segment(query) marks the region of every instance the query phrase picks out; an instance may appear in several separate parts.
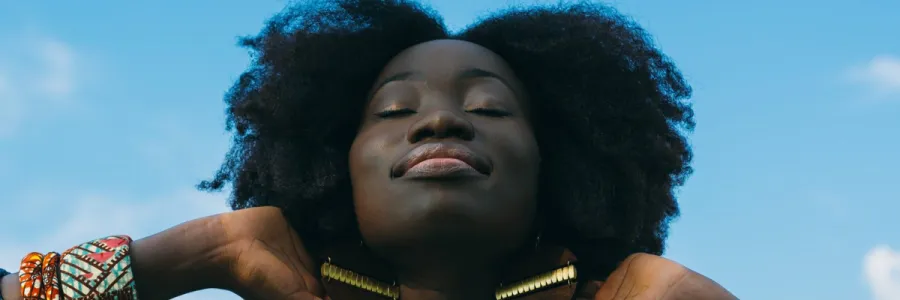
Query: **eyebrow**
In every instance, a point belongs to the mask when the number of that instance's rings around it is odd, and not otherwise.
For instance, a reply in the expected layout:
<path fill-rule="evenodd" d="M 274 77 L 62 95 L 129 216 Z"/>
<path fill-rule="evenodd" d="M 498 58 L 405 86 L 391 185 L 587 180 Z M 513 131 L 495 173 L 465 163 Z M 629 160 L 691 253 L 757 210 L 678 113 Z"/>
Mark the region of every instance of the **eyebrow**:
<path fill-rule="evenodd" d="M 477 68 L 469 68 L 461 71 L 457 76 L 457 78 L 462 79 L 485 78 L 492 78 L 496 79 L 500 81 L 509 88 L 513 88 L 510 84 L 506 79 L 499 75 L 493 72 Z"/>
<path fill-rule="evenodd" d="M 457 73 L 456 78 L 461 79 L 488 78 L 493 78 L 500 81 L 509 88 L 513 89 L 513 86 L 503 77 L 493 72 L 478 68 L 466 68 Z M 402 72 L 386 78 L 380 82 L 376 86 L 372 91 L 374 92 L 380 90 L 385 85 L 391 82 L 410 80 L 419 75 L 421 73 L 415 72 Z"/>

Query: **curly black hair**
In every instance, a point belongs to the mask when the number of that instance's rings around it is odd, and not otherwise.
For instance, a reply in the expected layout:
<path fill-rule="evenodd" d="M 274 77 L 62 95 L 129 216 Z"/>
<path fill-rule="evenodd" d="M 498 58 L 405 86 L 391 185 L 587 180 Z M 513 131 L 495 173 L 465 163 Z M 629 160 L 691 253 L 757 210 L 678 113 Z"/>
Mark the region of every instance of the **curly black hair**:
<path fill-rule="evenodd" d="M 358 237 L 349 183 L 348 152 L 357 131 L 369 88 L 387 62 L 404 49 L 423 42 L 439 39 L 458 39 L 481 45 L 505 59 L 521 80 L 535 107 L 535 133 L 542 156 L 539 192 L 544 240 L 549 239 L 569 247 L 596 277 L 606 277 L 627 255 L 638 252 L 662 254 L 669 222 L 679 214 L 674 192 L 691 172 L 692 152 L 685 136 L 695 125 L 689 99 L 691 89 L 671 60 L 657 49 L 650 37 L 640 26 L 611 7 L 589 2 L 508 9 L 492 15 L 457 33 L 449 32 L 439 15 L 418 3 L 400 0 L 331 0 L 294 3 L 271 19 L 259 35 L 242 39 L 240 44 L 252 50 L 253 63 L 226 95 L 228 130 L 233 131 L 233 144 L 215 177 L 198 185 L 201 190 L 217 191 L 232 183 L 231 205 L 233 209 L 261 206 L 280 206 L 306 244 L 314 246 L 336 238 Z"/>

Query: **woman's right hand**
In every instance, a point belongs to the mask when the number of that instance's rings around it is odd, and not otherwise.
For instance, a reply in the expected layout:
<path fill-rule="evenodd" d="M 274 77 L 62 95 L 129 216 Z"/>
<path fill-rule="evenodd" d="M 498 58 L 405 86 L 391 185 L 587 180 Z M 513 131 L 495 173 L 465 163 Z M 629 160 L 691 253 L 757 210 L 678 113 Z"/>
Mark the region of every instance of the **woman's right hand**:
<path fill-rule="evenodd" d="M 229 277 L 232 279 L 227 288 L 245 299 L 267 299 L 308 300 L 324 298 L 324 291 L 318 280 L 316 263 L 306 250 L 298 235 L 285 219 L 280 209 L 271 207 L 260 207 L 240 210 L 220 215 L 221 224 L 228 244 L 224 249 L 229 261 Z"/>

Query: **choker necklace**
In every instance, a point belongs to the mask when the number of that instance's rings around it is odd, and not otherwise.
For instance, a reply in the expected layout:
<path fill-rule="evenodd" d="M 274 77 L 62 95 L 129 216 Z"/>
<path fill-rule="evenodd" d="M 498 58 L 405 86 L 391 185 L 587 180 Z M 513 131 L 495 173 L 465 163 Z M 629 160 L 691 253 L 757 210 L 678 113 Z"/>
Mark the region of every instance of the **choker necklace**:
<path fill-rule="evenodd" d="M 577 278 L 577 272 L 574 264 L 571 263 L 550 271 L 526 278 L 508 285 L 502 285 L 495 290 L 495 300 L 505 300 L 527 295 L 553 288 L 574 283 Z M 395 283 L 389 284 L 338 266 L 332 263 L 330 259 L 321 265 L 321 276 L 327 280 L 333 280 L 395 300 L 400 298 L 400 288 Z"/>

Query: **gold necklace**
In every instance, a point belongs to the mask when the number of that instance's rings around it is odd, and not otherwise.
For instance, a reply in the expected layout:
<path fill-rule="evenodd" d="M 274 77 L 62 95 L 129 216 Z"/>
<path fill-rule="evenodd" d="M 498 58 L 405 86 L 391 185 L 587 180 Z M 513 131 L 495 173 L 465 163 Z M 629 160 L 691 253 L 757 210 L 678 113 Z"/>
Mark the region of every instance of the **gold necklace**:
<path fill-rule="evenodd" d="M 573 283 L 577 278 L 577 272 L 575 266 L 571 264 L 568 264 L 560 268 L 521 280 L 509 285 L 502 285 L 496 289 L 495 295 L 495 299 L 500 300 L 505 300 L 534 293 L 539 291 Z M 399 285 L 393 284 L 389 284 L 335 265 L 329 261 L 322 264 L 321 269 L 321 276 L 327 280 L 335 280 L 351 286 L 371 292 L 394 300 L 399 299 L 400 293 Z"/>

